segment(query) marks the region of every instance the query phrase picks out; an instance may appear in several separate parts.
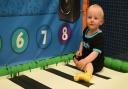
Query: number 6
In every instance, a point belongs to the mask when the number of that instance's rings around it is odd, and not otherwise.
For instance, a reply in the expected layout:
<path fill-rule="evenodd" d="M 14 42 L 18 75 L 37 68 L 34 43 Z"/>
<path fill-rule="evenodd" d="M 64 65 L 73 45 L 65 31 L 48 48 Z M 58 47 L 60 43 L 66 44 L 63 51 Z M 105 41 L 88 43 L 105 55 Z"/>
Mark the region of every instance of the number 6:
<path fill-rule="evenodd" d="M 24 44 L 24 39 L 22 38 L 23 34 L 21 31 L 16 40 L 17 49 L 18 48 L 22 48 Z"/>

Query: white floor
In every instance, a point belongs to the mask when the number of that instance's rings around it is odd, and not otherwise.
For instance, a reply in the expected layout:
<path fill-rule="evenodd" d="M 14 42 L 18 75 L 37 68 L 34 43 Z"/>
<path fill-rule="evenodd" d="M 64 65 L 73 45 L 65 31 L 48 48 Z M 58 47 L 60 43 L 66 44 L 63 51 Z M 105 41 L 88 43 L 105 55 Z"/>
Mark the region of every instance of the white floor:
<path fill-rule="evenodd" d="M 98 74 L 108 77 L 112 78 L 110 79 L 106 79 L 98 77 L 94 75 L 92 81 L 90 82 L 94 84 L 88 87 L 82 85 L 67 79 L 57 75 L 53 73 L 51 73 L 45 70 L 40 70 L 40 68 L 33 69 L 31 72 L 29 71 L 22 72 L 20 75 L 25 75 L 45 85 L 53 89 L 128 89 L 128 73 L 123 73 L 112 70 L 104 67 L 104 69 L 99 73 Z M 60 71 L 73 76 L 75 74 L 81 71 L 78 70 L 64 65 L 64 63 L 60 63 L 56 66 L 57 65 L 52 65 L 47 68 L 52 68 Z M 14 83 L 7 78 L 7 76 L 5 76 L 0 78 L 0 88 L 3 89 L 23 89 L 22 87 Z M 72 62 L 69 64 L 74 65 Z"/>

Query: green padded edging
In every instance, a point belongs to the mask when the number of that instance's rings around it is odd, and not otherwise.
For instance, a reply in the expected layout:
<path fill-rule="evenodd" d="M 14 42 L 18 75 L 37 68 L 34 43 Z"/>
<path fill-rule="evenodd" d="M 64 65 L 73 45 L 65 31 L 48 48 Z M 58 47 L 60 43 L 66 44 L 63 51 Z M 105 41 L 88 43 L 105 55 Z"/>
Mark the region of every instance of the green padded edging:
<path fill-rule="evenodd" d="M 20 72 L 28 70 L 32 71 L 31 70 L 31 69 L 39 67 L 42 69 L 42 68 L 45 69 L 45 67 L 49 66 L 47 65 L 57 64 L 61 62 L 63 62 L 68 63 L 71 59 L 72 61 L 72 58 L 74 54 L 75 53 L 71 53 L 71 54 L 64 55 L 56 57 L 43 59 L 40 59 L 33 61 L 23 64 L 21 64 L 13 66 L 8 66 L 1 68 L 0 69 L 0 76 L 9 75 L 7 74 L 11 75 L 11 77 L 17 76 L 19 73 Z"/>
<path fill-rule="evenodd" d="M 28 70 L 32 71 L 31 70 L 31 69 L 39 67 L 42 69 L 46 69 L 44 68 L 48 66 L 48 65 L 57 64 L 61 62 L 63 62 L 68 63 L 71 59 L 72 61 L 72 58 L 74 54 L 75 53 L 70 53 L 72 54 L 69 54 L 61 56 L 50 58 L 42 59 L 29 62 L 30 63 L 16 65 L 14 66 L 8 66 L 1 68 L 0 69 L 0 76 L 2 76 L 10 74 L 11 76 L 15 76 L 19 74 L 19 72 L 20 72 Z M 112 69 L 122 72 L 128 72 L 128 61 L 123 61 L 121 60 L 108 57 L 105 57 L 105 61 L 104 62 L 105 66 L 111 69 Z"/>
<path fill-rule="evenodd" d="M 128 62 L 124 61 L 126 62 L 123 62 L 121 68 L 122 72 L 128 72 Z"/>
<path fill-rule="evenodd" d="M 9 74 L 7 68 L 5 67 L 1 68 L 0 69 L 0 76 L 8 75 Z"/>
<path fill-rule="evenodd" d="M 115 59 L 110 57 L 105 57 L 104 63 L 106 67 L 107 67 L 111 69 L 116 70 L 122 72 L 128 72 L 128 61 L 124 61 L 119 59 Z"/>

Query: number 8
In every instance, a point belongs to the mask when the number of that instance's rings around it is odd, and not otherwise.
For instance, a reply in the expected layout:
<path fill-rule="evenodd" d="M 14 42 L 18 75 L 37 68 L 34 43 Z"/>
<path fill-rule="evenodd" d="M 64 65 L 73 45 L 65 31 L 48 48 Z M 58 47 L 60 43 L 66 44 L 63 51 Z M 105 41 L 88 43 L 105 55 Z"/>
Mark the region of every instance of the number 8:
<path fill-rule="evenodd" d="M 67 28 L 68 27 L 64 27 L 62 30 L 62 38 L 63 40 L 67 40 L 68 39 Z"/>

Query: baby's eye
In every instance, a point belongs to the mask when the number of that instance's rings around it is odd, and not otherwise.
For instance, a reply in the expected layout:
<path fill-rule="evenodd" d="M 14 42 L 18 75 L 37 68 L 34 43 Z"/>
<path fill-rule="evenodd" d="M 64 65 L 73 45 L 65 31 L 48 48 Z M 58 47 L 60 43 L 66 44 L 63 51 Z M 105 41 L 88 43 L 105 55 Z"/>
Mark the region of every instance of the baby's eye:
<path fill-rule="evenodd" d="M 96 20 L 99 18 L 97 17 L 93 18 Z"/>
<path fill-rule="evenodd" d="M 93 17 L 89 16 L 86 18 L 90 19 Z"/>
<path fill-rule="evenodd" d="M 96 17 L 93 19 L 97 20 L 99 18 Z"/>

